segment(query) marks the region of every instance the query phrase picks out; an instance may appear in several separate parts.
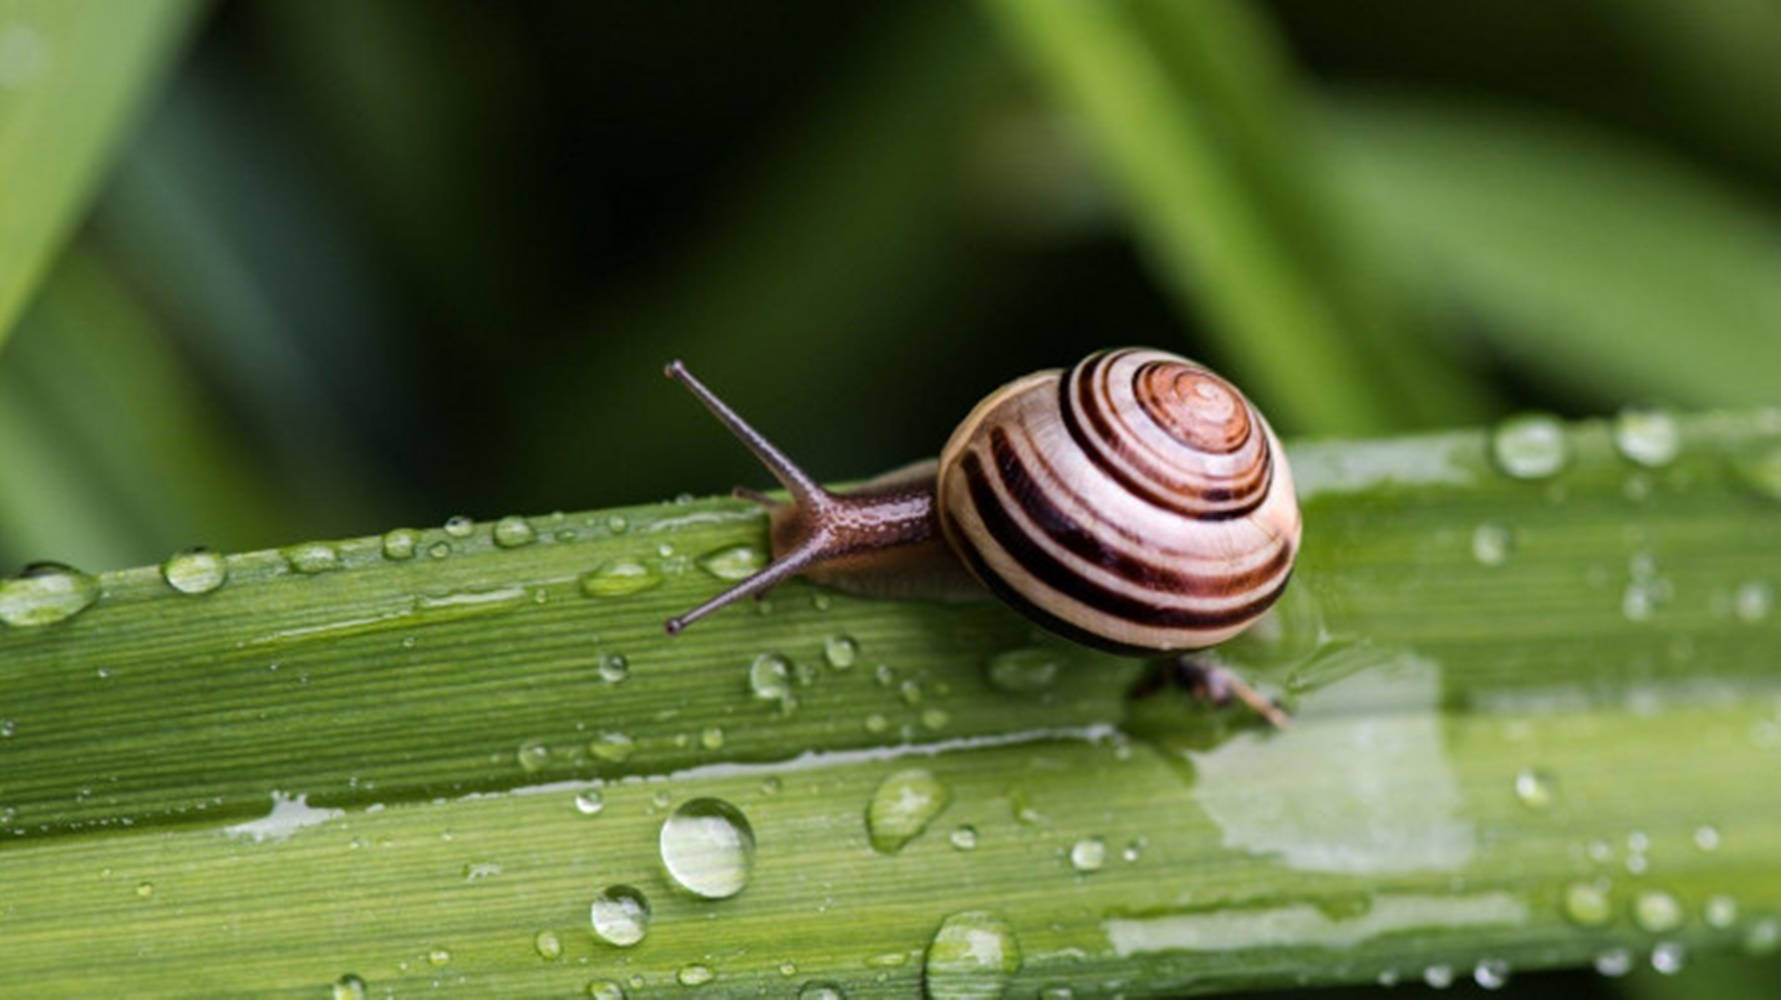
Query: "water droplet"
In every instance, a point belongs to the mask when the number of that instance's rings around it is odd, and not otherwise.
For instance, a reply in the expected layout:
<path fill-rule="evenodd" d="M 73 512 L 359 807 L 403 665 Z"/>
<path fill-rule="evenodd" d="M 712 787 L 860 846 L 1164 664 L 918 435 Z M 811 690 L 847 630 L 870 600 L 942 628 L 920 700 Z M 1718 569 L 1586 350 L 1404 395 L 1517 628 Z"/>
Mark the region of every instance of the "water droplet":
<path fill-rule="evenodd" d="M 311 542 L 288 547 L 281 551 L 291 569 L 299 573 L 311 575 L 340 569 L 341 564 L 338 551 L 330 544 L 319 542 Z"/>
<path fill-rule="evenodd" d="M 1591 927 L 1605 924 L 1612 918 L 1612 910 L 1607 883 L 1599 882 L 1573 882 L 1565 888 L 1563 903 L 1565 916 L 1579 926 Z"/>
<path fill-rule="evenodd" d="M 1738 618 L 1747 623 L 1757 623 L 1767 618 L 1771 611 L 1774 603 L 1772 590 L 1769 585 L 1760 581 L 1750 581 L 1739 585 L 1734 596 L 1734 609 Z"/>
<path fill-rule="evenodd" d="M 986 911 L 967 911 L 952 914 L 944 919 L 927 947 L 923 974 L 926 994 L 932 1000 L 993 1000 L 1002 996 L 1012 976 L 1021 968 L 1021 953 L 1012 931 L 1000 917 Z"/>
<path fill-rule="evenodd" d="M 664 578 L 658 571 L 642 563 L 626 559 L 607 561 L 580 576 L 579 585 L 582 593 L 590 597 L 603 598 L 622 597 L 652 588 L 660 584 Z"/>
<path fill-rule="evenodd" d="M 1510 965 L 1505 959 L 1487 958 L 1476 963 L 1473 972 L 1473 979 L 1478 986 L 1487 990 L 1498 990 L 1505 986 L 1510 976 Z"/>
<path fill-rule="evenodd" d="M 660 854 L 667 872 L 681 887 L 703 898 L 720 899 L 736 895 L 746 886 L 754 863 L 755 840 L 752 828 L 744 814 L 732 804 L 720 799 L 707 797 L 693 799 L 678 806 L 663 823 L 659 838 Z"/>
<path fill-rule="evenodd" d="M 443 541 L 436 541 L 429 546 L 427 550 L 429 556 L 434 559 L 443 559 L 450 555 L 452 550 L 449 544 Z"/>
<path fill-rule="evenodd" d="M 889 721 L 882 713 L 869 713 L 864 720 L 864 726 L 868 732 L 875 734 L 885 733 L 889 726 Z"/>
<path fill-rule="evenodd" d="M 1122 857 L 1125 862 L 1130 863 L 1135 863 L 1141 856 L 1143 844 L 1138 841 L 1131 841 L 1122 849 Z"/>
<path fill-rule="evenodd" d="M 421 537 L 418 531 L 408 528 L 397 528 L 386 533 L 382 540 L 382 552 L 386 558 L 394 560 L 406 560 L 412 558 L 416 551 Z"/>
<path fill-rule="evenodd" d="M 1490 446 L 1491 457 L 1498 469 L 1512 478 L 1528 480 L 1548 478 L 1561 471 L 1569 460 L 1569 449 L 1562 424 L 1556 418 L 1541 414 L 1529 414 L 1508 419 L 1497 426 L 1492 435 Z"/>
<path fill-rule="evenodd" d="M 1666 891 L 1653 889 L 1640 892 L 1634 901 L 1633 914 L 1636 923 L 1644 930 L 1653 933 L 1662 933 L 1672 930 L 1681 925 L 1683 918 L 1682 908 L 1676 897 Z"/>
<path fill-rule="evenodd" d="M 749 688 L 755 698 L 783 703 L 791 698 L 791 664 L 783 655 L 773 652 L 757 655 L 750 665 L 748 678 Z"/>
<path fill-rule="evenodd" d="M 590 789 L 577 794 L 574 798 L 574 806 L 578 813 L 589 816 L 597 815 L 603 811 L 605 804 L 602 793 L 594 789 Z"/>
<path fill-rule="evenodd" d="M 924 728 L 931 730 L 943 729 L 950 720 L 950 716 L 945 710 L 935 707 L 924 710 L 919 717 Z"/>
<path fill-rule="evenodd" d="M 1077 840 L 1069 850 L 1070 864 L 1076 871 L 1086 873 L 1099 871 L 1105 863 L 1106 849 L 1104 841 L 1098 837 L 1091 837 Z"/>
<path fill-rule="evenodd" d="M 717 579 L 733 582 L 751 577 L 765 567 L 768 561 L 764 553 L 757 547 L 747 544 L 737 544 L 715 550 L 699 557 L 696 561 L 700 568 Z"/>
<path fill-rule="evenodd" d="M 1429 987 L 1437 989 L 1445 989 L 1452 985 L 1454 978 L 1454 971 L 1451 966 L 1443 964 L 1435 964 L 1425 968 L 1423 974 L 1424 981 Z"/>
<path fill-rule="evenodd" d="M 1696 828 L 1692 836 L 1693 842 L 1699 850 L 1709 852 L 1717 850 L 1720 845 L 1720 834 L 1716 827 L 1709 825 L 1703 825 Z"/>
<path fill-rule="evenodd" d="M 1007 793 L 1013 818 L 1018 822 L 1025 825 L 1035 825 L 1043 822 L 1044 817 L 1032 803 L 1029 795 L 1023 788 L 1010 788 Z"/>
<path fill-rule="evenodd" d="M 725 735 L 721 727 L 711 726 L 703 729 L 700 735 L 700 745 L 707 750 L 719 750 L 725 745 Z"/>
<path fill-rule="evenodd" d="M 772 795 L 776 794 L 782 790 L 783 783 L 779 777 L 771 775 L 763 779 L 760 787 L 763 794 Z"/>
<path fill-rule="evenodd" d="M 609 653 L 601 657 L 598 668 L 599 678 L 608 683 L 618 683 L 624 681 L 629 675 L 629 663 L 627 657 L 619 653 Z"/>
<path fill-rule="evenodd" d="M 465 538 L 472 534 L 475 526 L 473 520 L 467 516 L 461 515 L 454 515 L 445 521 L 443 528 L 446 534 L 454 538 Z"/>
<path fill-rule="evenodd" d="M 221 555 L 202 549 L 192 549 L 172 556 L 161 565 L 161 572 L 164 579 L 174 590 L 184 594 L 197 595 L 215 591 L 223 585 L 227 576 L 226 562 Z"/>
<path fill-rule="evenodd" d="M 590 741 L 588 748 L 589 753 L 599 760 L 609 763 L 621 763 L 629 759 L 635 751 L 635 741 L 623 732 L 604 732 Z"/>
<path fill-rule="evenodd" d="M 551 961 L 560 957 L 563 951 L 561 940 L 555 932 L 550 930 L 539 930 L 534 937 L 534 947 L 538 955 L 547 961 Z"/>
<path fill-rule="evenodd" d="M 899 685 L 899 695 L 906 705 L 915 706 L 921 702 L 923 696 L 920 684 L 913 680 L 904 680 Z"/>
<path fill-rule="evenodd" d="M 1063 654 L 1057 650 L 1043 647 L 1030 647 L 1001 652 L 990 658 L 986 666 L 986 677 L 991 686 L 1002 691 L 1019 694 L 1033 694 L 1049 689 L 1055 681 L 1063 662 Z"/>
<path fill-rule="evenodd" d="M 0 719 L 0 738 L 12 738 L 16 732 L 16 721 L 10 718 Z"/>
<path fill-rule="evenodd" d="M 1500 524 L 1486 522 L 1478 525 L 1474 530 L 1471 543 L 1472 553 L 1477 562 L 1485 566 L 1499 566 L 1505 562 L 1512 546 L 1512 539 L 1509 530 Z"/>
<path fill-rule="evenodd" d="M 332 986 L 332 994 L 333 1000 L 366 1000 L 367 994 L 367 987 L 365 981 L 355 974 L 348 973 L 340 977 Z"/>
<path fill-rule="evenodd" d="M 136 886 L 135 893 L 140 898 L 147 899 L 153 896 L 154 891 L 154 887 L 152 883 L 148 881 L 142 881 Z"/>
<path fill-rule="evenodd" d="M 716 979 L 716 973 L 710 966 L 700 963 L 691 963 L 681 967 L 676 974 L 676 979 L 682 986 L 695 987 L 706 985 Z"/>
<path fill-rule="evenodd" d="M 438 967 L 442 967 L 450 963 L 452 957 L 449 950 L 441 947 L 436 947 L 429 950 L 427 957 L 428 962 L 432 965 Z"/>
<path fill-rule="evenodd" d="M 607 517 L 606 524 L 609 533 L 616 535 L 623 534 L 629 530 L 629 521 L 624 515 L 618 514 L 614 514 Z"/>
<path fill-rule="evenodd" d="M 1517 798 L 1524 806 L 1534 810 L 1544 810 L 1550 807 L 1555 795 L 1555 782 L 1549 773 L 1535 769 L 1524 769 L 1515 776 L 1514 789 Z"/>
<path fill-rule="evenodd" d="M 622 987 L 615 981 L 604 979 L 591 981 L 587 984 L 586 992 L 590 1000 L 626 1000 L 626 994 Z"/>
<path fill-rule="evenodd" d="M 978 834 L 975 827 L 967 824 L 955 828 L 949 835 L 949 841 L 957 850 L 968 851 L 975 849 L 978 841 Z"/>
<path fill-rule="evenodd" d="M 1752 955 L 1767 955 L 1773 953 L 1781 943 L 1781 922 L 1773 918 L 1768 918 L 1753 923 L 1746 933 L 1743 942 L 1745 952 Z"/>
<path fill-rule="evenodd" d="M 1615 978 L 1626 975 L 1632 965 L 1632 953 L 1624 948 L 1612 948 L 1596 955 L 1592 963 L 1597 973 L 1605 977 Z"/>
<path fill-rule="evenodd" d="M 501 517 L 495 524 L 493 530 L 493 540 L 497 546 L 505 548 L 515 548 L 530 544 L 536 539 L 534 530 L 526 518 L 516 515 Z"/>
<path fill-rule="evenodd" d="M 1074 1000 L 1075 994 L 1070 987 L 1062 985 L 1045 986 L 1039 993 L 1039 1000 Z"/>
<path fill-rule="evenodd" d="M 1673 417 L 1663 410 L 1628 408 L 1620 412 L 1615 421 L 1613 432 L 1614 445 L 1624 457 L 1638 464 L 1654 468 L 1666 465 L 1676 457 L 1681 445 L 1680 431 Z"/>
<path fill-rule="evenodd" d="M 836 670 L 843 670 L 851 668 L 857 659 L 858 645 L 854 639 L 844 634 L 830 635 L 825 641 L 823 655 L 830 667 Z"/>
<path fill-rule="evenodd" d="M 797 995 L 798 1000 L 845 1000 L 845 994 L 838 985 L 828 982 L 814 982 L 806 982 L 800 989 Z"/>
<path fill-rule="evenodd" d="M 1686 957 L 1686 950 L 1680 942 L 1668 941 L 1658 943 L 1653 949 L 1650 960 L 1653 969 L 1661 974 L 1670 975 L 1682 970 Z"/>
<path fill-rule="evenodd" d="M 927 769 L 914 768 L 895 772 L 884 779 L 875 790 L 867 807 L 866 819 L 869 839 L 874 849 L 882 853 L 894 853 L 919 834 L 950 802 L 950 790 Z"/>
<path fill-rule="evenodd" d="M 517 759 L 523 770 L 528 773 L 535 773 L 547 765 L 549 761 L 550 752 L 546 744 L 539 740 L 530 740 L 521 744 L 517 752 Z"/>
<path fill-rule="evenodd" d="M 51 624 L 71 618 L 96 602 L 101 594 L 97 578 L 62 564 L 44 562 L 28 565 L 18 577 L 0 581 L 0 622 L 15 627 L 33 627 Z"/>
<path fill-rule="evenodd" d="M 1703 919 L 1708 926 L 1722 930 L 1731 928 L 1737 920 L 1739 908 L 1736 900 L 1729 895 L 1715 894 L 1707 899 L 1703 908 Z"/>
<path fill-rule="evenodd" d="M 613 885 L 605 888 L 595 898 L 589 911 L 593 932 L 600 940 L 618 947 L 631 947 L 640 942 L 646 934 L 650 917 L 650 907 L 643 893 L 629 885 Z"/>

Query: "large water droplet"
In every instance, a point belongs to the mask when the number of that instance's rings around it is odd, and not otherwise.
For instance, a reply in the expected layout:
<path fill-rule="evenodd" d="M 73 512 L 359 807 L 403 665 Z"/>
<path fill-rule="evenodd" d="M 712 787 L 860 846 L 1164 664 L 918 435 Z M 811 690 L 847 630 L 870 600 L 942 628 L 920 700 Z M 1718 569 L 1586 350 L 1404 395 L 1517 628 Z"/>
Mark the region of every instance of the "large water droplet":
<path fill-rule="evenodd" d="M 71 618 L 96 602 L 100 594 L 100 586 L 96 578 L 59 563 L 42 562 L 27 566 L 20 576 L 0 581 L 0 622 L 16 627 L 43 626 Z"/>
<path fill-rule="evenodd" d="M 1508 419 L 1497 426 L 1491 437 L 1490 448 L 1492 460 L 1502 473 L 1517 479 L 1542 479 L 1555 475 L 1564 468 L 1569 458 L 1569 449 L 1562 424 L 1554 417 L 1541 414 L 1531 414 Z"/>
<path fill-rule="evenodd" d="M 1621 411 L 1614 422 L 1613 437 L 1616 448 L 1624 457 L 1638 464 L 1650 467 L 1661 467 L 1672 461 L 1680 450 L 1681 442 L 1680 431 L 1673 417 L 1663 410 L 1630 408 Z"/>
<path fill-rule="evenodd" d="M 1078 840 L 1072 846 L 1069 852 L 1070 864 L 1076 871 L 1086 873 L 1098 871 L 1104 866 L 1106 855 L 1105 842 L 1099 837 L 1090 837 Z"/>
<path fill-rule="evenodd" d="M 339 569 L 341 564 L 338 551 L 331 545 L 321 542 L 311 542 L 287 547 L 281 551 L 291 570 L 304 574 L 315 574 Z"/>
<path fill-rule="evenodd" d="M 1055 681 L 1063 662 L 1063 654 L 1058 650 L 1042 647 L 1031 647 L 1005 651 L 992 656 L 986 664 L 986 677 L 991 686 L 1003 691 L 1018 694 L 1033 694 L 1049 689 Z"/>
<path fill-rule="evenodd" d="M 192 549 L 172 556 L 161 565 L 162 577 L 172 588 L 181 593 L 194 595 L 212 592 L 221 587 L 227 578 L 226 562 L 221 555 L 202 549 Z"/>
<path fill-rule="evenodd" d="M 697 798 L 684 803 L 675 809 L 663 823 L 659 835 L 660 854 L 667 872 L 680 886 L 701 897 L 718 900 L 736 895 L 747 885 L 756 853 L 754 834 L 746 816 L 732 804 L 718 798 Z"/>
<path fill-rule="evenodd" d="M 406 560 L 413 557 L 417 549 L 421 536 L 415 529 L 405 528 L 397 528 L 386 533 L 382 540 L 382 552 L 386 558 L 394 560 Z"/>
<path fill-rule="evenodd" d="M 852 667 L 856 661 L 858 653 L 858 644 L 852 637 L 844 635 L 830 635 L 825 639 L 823 656 L 830 667 L 836 670 L 844 670 Z"/>
<path fill-rule="evenodd" d="M 492 534 L 496 545 L 505 548 L 514 548 L 524 546 L 533 542 L 536 536 L 533 528 L 525 518 L 517 515 L 509 515 L 501 518 L 495 523 Z"/>
<path fill-rule="evenodd" d="M 647 932 L 650 916 L 650 908 L 646 898 L 642 892 L 628 885 L 613 885 L 605 888 L 595 898 L 589 911 L 593 933 L 601 940 L 616 947 L 631 947 L 642 941 Z"/>
<path fill-rule="evenodd" d="M 1608 885 L 1601 882 L 1573 882 L 1566 887 L 1563 900 L 1563 909 L 1566 917 L 1578 926 L 1591 927 L 1605 925 L 1613 917 Z"/>
<path fill-rule="evenodd" d="M 700 963 L 691 963 L 680 967 L 676 974 L 676 981 L 685 987 L 699 987 L 710 983 L 716 979 L 716 973 L 710 966 Z"/>
<path fill-rule="evenodd" d="M 923 972 L 926 995 L 933 1000 L 994 1000 L 1001 997 L 1013 975 L 1020 970 L 1021 956 L 1017 941 L 1009 926 L 999 917 L 987 911 L 964 911 L 945 918 L 927 947 Z"/>
<path fill-rule="evenodd" d="M 875 790 L 868 805 L 866 817 L 869 839 L 874 849 L 882 853 L 894 853 L 923 831 L 950 801 L 950 790 L 927 769 L 914 768 L 896 772 L 885 778 Z"/>
<path fill-rule="evenodd" d="M 1661 933 L 1672 930 L 1681 925 L 1683 917 L 1682 907 L 1676 897 L 1666 891 L 1653 889 L 1640 892 L 1634 902 L 1633 913 L 1636 923 L 1643 929 L 1652 933 Z"/>
<path fill-rule="evenodd" d="M 653 568 L 632 560 L 608 560 L 580 577 L 579 584 L 581 590 L 587 597 L 608 598 L 625 596 L 655 587 L 663 581 L 662 575 Z"/>
<path fill-rule="evenodd" d="M 348 973 L 340 977 L 332 986 L 332 994 L 333 1000 L 366 1000 L 367 994 L 367 987 L 365 982 L 362 978 L 355 974 Z"/>
<path fill-rule="evenodd" d="M 706 572 L 717 579 L 733 582 L 753 576 L 766 566 L 767 560 L 764 553 L 753 545 L 737 544 L 718 549 L 699 557 L 695 562 Z"/>

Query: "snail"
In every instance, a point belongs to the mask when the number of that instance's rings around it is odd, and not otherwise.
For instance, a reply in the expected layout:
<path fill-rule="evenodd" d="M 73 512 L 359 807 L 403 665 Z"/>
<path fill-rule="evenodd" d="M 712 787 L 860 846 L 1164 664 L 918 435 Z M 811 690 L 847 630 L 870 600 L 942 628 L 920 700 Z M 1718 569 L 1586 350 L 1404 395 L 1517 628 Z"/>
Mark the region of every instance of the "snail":
<path fill-rule="evenodd" d="M 790 494 L 786 503 L 739 486 L 735 495 L 762 503 L 770 512 L 773 561 L 760 572 L 664 624 L 671 635 L 717 609 L 799 574 L 847 591 L 876 596 L 956 598 L 988 590 L 1043 628 L 1077 642 L 1124 654 L 1176 653 L 1215 646 L 1250 626 L 1278 599 L 1291 577 L 1302 525 L 1288 462 L 1267 421 L 1232 384 L 1202 365 L 1157 349 L 1131 348 L 1096 352 L 1070 368 L 1041 370 L 1003 386 L 984 398 L 959 424 L 937 458 L 897 469 L 844 493 L 828 492 L 676 361 L 665 368 L 753 452 Z"/>

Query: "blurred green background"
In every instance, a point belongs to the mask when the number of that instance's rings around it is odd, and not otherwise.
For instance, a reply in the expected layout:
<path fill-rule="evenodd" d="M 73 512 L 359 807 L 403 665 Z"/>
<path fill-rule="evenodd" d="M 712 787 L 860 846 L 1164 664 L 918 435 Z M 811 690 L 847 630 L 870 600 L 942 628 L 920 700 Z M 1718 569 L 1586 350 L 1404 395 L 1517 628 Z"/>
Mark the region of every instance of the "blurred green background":
<path fill-rule="evenodd" d="M 1203 358 L 1244 384 L 1283 434 L 1329 436 L 1478 424 L 1531 408 L 1579 417 L 1646 403 L 1689 409 L 1781 404 L 1781 13 L 1772 0 L 1519 0 L 1481 5 L 1285 2 L 675 5 L 277 0 L 76 5 L 0 0 L 0 564 L 52 557 L 94 570 L 151 562 L 192 544 L 234 551 L 471 516 L 597 507 L 762 481 L 747 456 L 659 372 L 670 356 L 687 362 L 821 477 L 855 478 L 935 451 L 972 402 L 1000 381 L 1110 345 L 1145 342 Z M 1523 992 L 1759 996 L 1765 977 L 1741 965 L 1711 975 L 1605 984 L 1587 973 L 1520 979 Z"/>

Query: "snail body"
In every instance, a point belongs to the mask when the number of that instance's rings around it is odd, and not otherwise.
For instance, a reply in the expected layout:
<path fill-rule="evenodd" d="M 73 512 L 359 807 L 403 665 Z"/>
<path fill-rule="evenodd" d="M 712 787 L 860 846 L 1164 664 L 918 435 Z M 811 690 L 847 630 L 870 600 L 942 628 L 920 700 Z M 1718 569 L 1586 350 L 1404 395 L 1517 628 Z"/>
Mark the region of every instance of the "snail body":
<path fill-rule="evenodd" d="M 790 504 L 738 489 L 769 507 L 775 560 L 761 572 L 666 625 L 671 633 L 721 606 L 800 574 L 847 590 L 890 596 L 957 597 L 985 587 L 1038 625 L 1079 642 L 1128 653 L 1200 649 L 1224 641 L 1257 620 L 1285 589 L 1297 551 L 1301 526 L 1289 469 L 1278 441 L 1258 411 L 1229 382 L 1194 362 L 1161 351 L 1135 348 L 1097 352 L 1067 370 L 1045 370 L 1017 379 L 990 394 L 960 423 L 935 461 L 916 463 L 841 495 L 823 489 L 675 362 L 667 368 L 748 445 L 792 495 Z"/>

